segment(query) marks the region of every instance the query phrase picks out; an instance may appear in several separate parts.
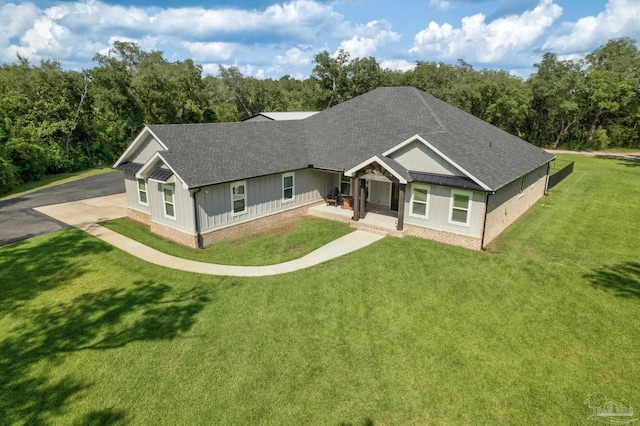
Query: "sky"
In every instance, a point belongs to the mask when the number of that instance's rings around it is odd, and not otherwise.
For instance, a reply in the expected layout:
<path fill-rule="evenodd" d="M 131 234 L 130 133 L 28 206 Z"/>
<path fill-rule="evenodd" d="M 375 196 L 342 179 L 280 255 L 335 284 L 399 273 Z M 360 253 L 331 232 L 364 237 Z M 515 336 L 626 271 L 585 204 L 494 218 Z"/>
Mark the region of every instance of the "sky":
<path fill-rule="evenodd" d="M 106 54 L 115 40 L 134 41 L 145 51 L 160 50 L 170 62 L 190 59 L 202 65 L 204 74 L 217 75 L 218 65 L 235 66 L 245 75 L 260 78 L 279 78 L 285 75 L 300 79 L 307 78 L 313 70 L 313 56 L 324 49 L 333 55 L 341 48 L 349 52 L 352 58 L 373 56 L 384 69 L 409 70 L 419 61 L 434 61 L 454 64 L 462 58 L 476 69 L 501 69 L 524 78 L 528 77 L 545 52 L 556 52 L 560 59 L 576 59 L 606 43 L 609 39 L 621 37 L 640 39 L 640 0 L 300 0 L 278 1 L 236 0 L 186 0 L 181 2 L 161 0 L 110 0 L 58 1 L 46 0 L 15 2 L 0 0 L 0 64 L 16 63 L 18 54 L 37 64 L 44 59 L 58 59 L 64 69 L 81 70 L 93 67 L 96 53 Z"/>

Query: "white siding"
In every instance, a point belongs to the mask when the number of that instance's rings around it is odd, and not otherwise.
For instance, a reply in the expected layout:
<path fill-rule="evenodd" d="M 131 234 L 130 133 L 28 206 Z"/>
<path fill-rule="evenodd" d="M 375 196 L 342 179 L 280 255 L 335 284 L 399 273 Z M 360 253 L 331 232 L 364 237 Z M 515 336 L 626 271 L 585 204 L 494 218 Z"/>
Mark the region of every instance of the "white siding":
<path fill-rule="evenodd" d="M 390 207 L 391 199 L 391 183 L 369 180 L 369 187 L 368 202 L 383 206 Z"/>
<path fill-rule="evenodd" d="M 416 141 L 411 143 L 390 155 L 394 159 L 408 170 L 415 171 L 455 176 L 464 176 L 464 174 L 420 141 Z"/>
<path fill-rule="evenodd" d="M 137 150 L 127 157 L 126 161 L 129 161 L 142 164 L 146 163 L 150 159 L 152 155 L 159 151 L 163 150 L 161 146 L 153 137 L 149 136 L 140 146 Z"/>
<path fill-rule="evenodd" d="M 129 172 L 124 173 L 125 184 L 125 188 L 127 199 L 127 207 L 136 210 L 148 213 L 150 213 L 150 209 L 149 205 L 144 205 L 139 202 L 138 187 L 138 183 L 136 178 L 134 174 Z M 147 182 L 147 197 L 149 197 L 149 182 Z"/>
<path fill-rule="evenodd" d="M 195 233 L 195 224 L 193 204 L 193 200 L 188 189 L 184 189 L 180 181 L 175 182 L 177 183 L 170 185 L 174 191 L 174 205 L 175 219 L 165 217 L 163 191 L 164 184 L 156 182 L 148 182 L 148 192 L 151 215 L 151 220 L 188 233 Z"/>
<path fill-rule="evenodd" d="M 337 182 L 338 174 L 310 169 L 295 170 L 294 184 L 295 202 L 282 203 L 282 174 L 277 174 L 246 180 L 246 193 L 247 213 L 242 215 L 232 215 L 230 183 L 215 185 L 202 188 L 196 195 L 198 201 L 200 226 L 202 232 L 203 231 L 262 216 L 313 201 L 321 200 Z"/>
<path fill-rule="evenodd" d="M 417 225 L 439 230 L 477 237 L 481 237 L 485 204 L 485 194 L 481 192 L 472 192 L 470 212 L 470 222 L 468 226 L 449 223 L 451 192 L 452 188 L 434 185 L 430 185 L 431 192 L 429 196 L 428 215 L 428 219 L 422 219 L 409 215 L 410 209 L 411 185 L 407 185 L 407 189 L 405 195 L 405 215 L 404 219 L 405 223 Z"/>

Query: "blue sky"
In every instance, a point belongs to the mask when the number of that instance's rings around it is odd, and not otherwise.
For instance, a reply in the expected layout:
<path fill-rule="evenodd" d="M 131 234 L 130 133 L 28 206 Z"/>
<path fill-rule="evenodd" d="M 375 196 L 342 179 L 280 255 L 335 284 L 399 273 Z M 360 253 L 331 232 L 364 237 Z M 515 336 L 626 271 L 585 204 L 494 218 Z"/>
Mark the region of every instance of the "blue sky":
<path fill-rule="evenodd" d="M 450 63 L 463 59 L 477 68 L 502 69 L 527 78 L 544 52 L 554 52 L 564 59 L 575 59 L 616 37 L 640 38 L 640 1 L 636 0 L 358 0 L 301 0 L 279 1 L 232 0 L 171 2 L 166 0 L 0 1 L 0 63 L 14 63 L 18 53 L 36 64 L 42 59 L 59 59 L 65 69 L 84 69 L 94 66 L 92 59 L 97 52 L 106 53 L 114 40 L 135 41 L 145 50 L 162 50 L 168 60 L 176 61 L 190 58 L 203 66 L 205 74 L 216 74 L 218 65 L 236 65 L 244 74 L 262 78 L 278 78 L 286 74 L 298 78 L 307 78 L 313 67 L 313 55 L 325 49 L 333 54 L 340 48 L 349 51 L 352 57 L 374 56 L 384 68 L 407 70 L 417 61 L 432 61 Z"/>

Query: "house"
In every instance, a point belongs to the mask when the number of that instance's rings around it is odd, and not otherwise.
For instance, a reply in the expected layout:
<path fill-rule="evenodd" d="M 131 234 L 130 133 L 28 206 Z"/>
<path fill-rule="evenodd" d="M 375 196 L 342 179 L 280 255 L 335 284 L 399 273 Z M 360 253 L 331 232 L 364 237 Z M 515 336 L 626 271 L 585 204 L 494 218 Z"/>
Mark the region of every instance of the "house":
<path fill-rule="evenodd" d="M 318 113 L 317 111 L 300 111 L 298 112 L 260 112 L 256 114 L 242 120 L 242 121 L 246 122 L 265 121 L 280 121 L 301 120 L 309 117 L 314 115 Z"/>
<path fill-rule="evenodd" d="M 216 241 L 315 211 L 327 193 L 337 186 L 345 196 L 352 196 L 353 211 L 346 220 L 357 228 L 379 212 L 392 216 L 395 236 L 411 235 L 478 250 L 492 240 L 536 202 L 545 192 L 552 155 L 414 87 L 379 88 L 301 120 L 175 125 L 147 125 L 115 163 L 114 168 L 124 171 L 129 217 L 148 224 L 153 232 L 190 247 L 201 247 Z"/>

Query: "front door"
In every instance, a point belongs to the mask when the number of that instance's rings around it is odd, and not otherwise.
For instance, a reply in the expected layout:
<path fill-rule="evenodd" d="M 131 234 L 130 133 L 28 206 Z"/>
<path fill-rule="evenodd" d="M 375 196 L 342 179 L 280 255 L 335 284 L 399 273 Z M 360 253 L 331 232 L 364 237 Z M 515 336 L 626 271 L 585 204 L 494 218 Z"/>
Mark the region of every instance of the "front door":
<path fill-rule="evenodd" d="M 398 211 L 399 197 L 399 184 L 393 183 L 392 182 L 391 194 L 391 198 L 390 209 L 393 211 Z"/>

